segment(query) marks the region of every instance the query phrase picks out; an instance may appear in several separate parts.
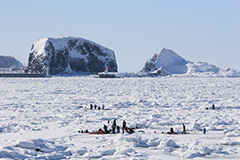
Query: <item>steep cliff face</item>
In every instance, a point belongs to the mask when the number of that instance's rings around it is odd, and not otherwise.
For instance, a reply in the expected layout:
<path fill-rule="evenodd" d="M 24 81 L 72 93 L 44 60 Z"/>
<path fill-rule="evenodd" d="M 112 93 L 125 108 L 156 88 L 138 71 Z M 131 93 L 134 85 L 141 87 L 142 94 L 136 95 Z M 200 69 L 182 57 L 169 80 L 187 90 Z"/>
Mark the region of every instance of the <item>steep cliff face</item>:
<path fill-rule="evenodd" d="M 0 68 L 9 68 L 13 66 L 16 67 L 23 67 L 23 64 L 17 60 L 13 57 L 9 56 L 0 56 Z"/>
<path fill-rule="evenodd" d="M 166 71 L 173 74 L 183 74 L 187 72 L 188 70 L 188 68 L 186 64 L 188 63 L 185 59 L 181 57 L 176 53 L 171 50 L 163 48 L 158 54 L 156 54 L 150 59 L 146 62 L 144 68 L 143 66 L 142 72 L 152 72 L 160 68 L 162 68 Z"/>
<path fill-rule="evenodd" d="M 106 66 L 108 66 L 108 72 L 117 72 L 117 65 L 115 56 L 114 51 L 93 42 L 80 38 L 66 37 L 68 38 L 45 38 L 35 41 L 33 45 L 31 51 L 29 55 L 28 68 L 28 73 L 42 73 L 57 74 L 62 73 L 83 72 L 103 72 Z"/>
<path fill-rule="evenodd" d="M 154 73 L 160 69 L 170 74 L 183 74 L 189 76 L 203 76 L 224 77 L 240 77 L 240 71 L 236 70 L 230 68 L 222 69 L 214 65 L 206 63 L 207 62 L 194 62 L 188 61 L 183 58 L 176 53 L 169 49 L 164 49 L 164 48 L 157 54 L 156 54 L 150 59 L 146 62 L 141 72 L 152 73 Z"/>

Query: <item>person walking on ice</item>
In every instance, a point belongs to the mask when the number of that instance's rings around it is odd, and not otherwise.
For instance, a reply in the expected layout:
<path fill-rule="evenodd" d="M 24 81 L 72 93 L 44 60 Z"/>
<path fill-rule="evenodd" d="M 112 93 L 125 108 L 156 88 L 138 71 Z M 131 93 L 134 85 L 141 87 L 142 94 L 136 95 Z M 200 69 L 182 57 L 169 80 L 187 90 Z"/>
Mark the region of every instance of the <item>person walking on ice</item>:
<path fill-rule="evenodd" d="M 126 128 L 126 123 L 124 119 L 122 126 L 122 133 L 124 133 L 124 131 Z"/>
<path fill-rule="evenodd" d="M 212 108 L 214 111 L 215 109 L 215 105 L 213 103 Z"/>
<path fill-rule="evenodd" d="M 116 119 L 114 119 L 112 126 L 112 133 L 115 134 L 116 124 Z"/>
<path fill-rule="evenodd" d="M 183 126 L 183 130 L 182 134 L 186 134 L 186 128 L 184 124 L 182 124 Z"/>

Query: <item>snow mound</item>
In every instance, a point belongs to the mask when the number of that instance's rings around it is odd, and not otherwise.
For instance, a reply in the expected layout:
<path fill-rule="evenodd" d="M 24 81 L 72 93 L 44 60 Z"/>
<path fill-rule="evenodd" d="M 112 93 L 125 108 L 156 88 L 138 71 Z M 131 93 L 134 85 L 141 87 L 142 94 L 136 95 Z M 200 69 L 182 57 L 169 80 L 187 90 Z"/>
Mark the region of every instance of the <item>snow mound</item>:
<path fill-rule="evenodd" d="M 88 152 L 86 147 L 82 147 L 81 149 L 78 149 L 74 151 L 73 152 L 74 155 L 77 155 L 81 156 Z"/>
<path fill-rule="evenodd" d="M 67 147 L 59 146 L 55 145 L 55 142 L 51 141 L 47 141 L 42 139 L 34 139 L 36 140 L 32 140 L 29 142 L 22 141 L 15 145 L 15 147 L 18 147 L 24 149 L 31 149 L 42 152 L 49 153 L 56 151 L 64 151 L 68 148 Z"/>
<path fill-rule="evenodd" d="M 207 62 L 200 62 L 192 63 L 194 62 L 189 62 L 187 65 L 188 69 L 188 73 L 187 71 L 186 75 L 199 76 L 206 76 L 223 77 L 240 77 L 240 71 L 235 70 L 230 68 L 222 69 L 214 65 L 206 63 Z"/>
<path fill-rule="evenodd" d="M 176 142 L 174 140 L 170 139 L 165 139 L 167 140 L 162 140 L 159 145 L 158 148 L 159 149 L 165 152 L 172 152 L 180 148 L 180 146 L 176 144 Z"/>
<path fill-rule="evenodd" d="M 91 150 L 82 156 L 85 158 L 100 158 L 104 156 L 108 156 L 113 155 L 116 151 L 116 149 L 106 148 L 108 147 L 102 146 L 98 146 L 98 147 L 91 149 Z"/>
<path fill-rule="evenodd" d="M 190 144 L 190 145 L 186 147 L 187 149 L 186 151 L 182 153 L 182 156 L 187 158 L 192 159 L 200 157 L 204 157 L 209 156 L 214 154 L 218 154 L 223 156 L 225 155 L 229 155 L 229 153 L 227 151 L 223 150 L 223 147 L 218 145 L 211 145 L 205 144 L 200 141 L 195 141 Z"/>
<path fill-rule="evenodd" d="M 66 151 L 67 149 L 67 147 L 59 145 L 57 145 L 54 141 L 50 141 L 41 139 L 32 139 L 34 140 L 26 141 L 22 141 L 18 142 L 15 146 L 7 146 L 0 150 L 0 158 L 22 159 L 28 159 L 26 158 L 33 159 L 66 159 L 67 156 L 71 156 L 72 155 L 71 151 Z"/>
<path fill-rule="evenodd" d="M 125 142 L 130 143 L 135 147 L 141 147 L 146 148 L 151 147 L 155 147 L 159 145 L 161 140 L 158 139 L 160 138 L 143 138 L 142 136 L 136 135 L 128 135 L 126 136 L 121 136 L 116 139 L 114 143 L 116 144 L 120 144 L 124 141 Z"/>
<path fill-rule="evenodd" d="M 226 133 L 225 136 L 226 137 L 240 137 L 240 131 L 230 131 Z"/>

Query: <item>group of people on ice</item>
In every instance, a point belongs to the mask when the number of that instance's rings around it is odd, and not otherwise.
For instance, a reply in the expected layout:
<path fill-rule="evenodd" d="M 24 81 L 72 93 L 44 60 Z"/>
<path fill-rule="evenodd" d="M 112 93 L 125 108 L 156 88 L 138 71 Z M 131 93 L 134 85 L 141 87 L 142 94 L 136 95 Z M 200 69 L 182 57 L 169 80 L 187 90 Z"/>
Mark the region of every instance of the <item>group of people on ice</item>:
<path fill-rule="evenodd" d="M 108 129 L 107 125 L 105 125 L 103 126 L 103 130 L 100 128 L 98 132 L 98 134 L 108 134 L 113 133 L 111 134 L 120 133 L 120 129 L 121 129 L 119 125 L 117 125 L 116 120 L 115 118 L 113 121 L 113 125 L 112 123 L 111 128 Z M 134 132 L 134 128 L 130 128 L 126 126 L 126 121 L 124 120 L 122 124 L 122 133 L 126 132 L 128 133 L 132 133 Z M 108 123 L 109 125 L 109 120 Z"/>
<path fill-rule="evenodd" d="M 179 132 L 174 132 L 173 128 L 171 127 L 169 132 L 166 133 L 169 134 L 179 134 Z M 183 123 L 182 126 L 183 124 L 183 129 L 182 134 L 187 134 L 186 129 L 186 127 Z M 217 109 L 215 107 L 215 103 L 214 105 L 213 103 L 211 109 L 213 110 Z M 202 132 L 203 130 L 203 134 L 206 134 L 206 128 L 203 128 Z M 207 110 L 211 108 L 206 107 L 206 111 Z M 162 133 L 164 133 L 163 131 Z"/>
<path fill-rule="evenodd" d="M 106 125 L 103 126 L 103 130 L 101 127 L 98 131 L 92 132 L 87 131 L 89 130 L 83 131 L 84 130 L 80 131 L 79 132 L 79 133 L 83 133 L 98 134 L 113 134 L 120 133 L 120 129 L 121 129 L 119 125 L 117 125 L 116 120 L 117 119 L 114 119 L 112 124 L 111 127 L 108 128 L 110 121 L 108 121 L 108 126 Z M 133 128 L 127 127 L 125 119 L 122 123 L 122 133 L 124 134 L 125 132 L 130 134 L 134 133 L 135 128 Z"/>
<path fill-rule="evenodd" d="M 79 133 L 83 133 L 98 134 L 113 134 L 120 133 L 120 129 L 121 129 L 119 125 L 117 125 L 116 120 L 117 119 L 114 119 L 112 124 L 113 125 L 109 126 L 110 121 L 108 119 L 108 125 L 105 125 L 104 123 L 103 130 L 101 127 L 98 131 L 92 132 L 87 131 L 89 130 L 82 131 L 84 130 L 79 131 Z M 126 133 L 125 132 L 130 134 L 134 133 L 135 128 L 126 127 L 126 123 L 125 119 L 122 123 L 122 133 Z M 105 106 L 103 105 L 101 109 L 100 105 L 98 108 L 96 104 L 93 106 L 94 105 L 90 104 L 90 110 L 95 109 L 102 110 L 100 109 L 105 110 Z M 171 127 L 169 132 L 164 132 L 167 134 L 181 134 L 178 132 L 174 132 L 173 128 Z M 183 127 L 182 134 L 187 134 L 186 129 L 186 127 L 183 123 L 182 125 Z M 204 134 L 206 134 L 206 128 L 204 128 L 203 131 Z M 214 110 L 215 110 L 215 106 L 213 103 L 212 108 Z M 137 127 L 136 127 L 137 130 L 139 128 Z M 208 109 L 207 107 L 206 109 Z M 164 133 L 163 131 L 162 133 Z M 156 134 L 156 131 L 155 132 Z"/>
<path fill-rule="evenodd" d="M 135 132 L 135 129 L 138 129 L 138 127 L 134 128 L 127 127 L 125 119 L 122 123 L 122 129 L 118 124 L 117 126 L 116 119 L 114 119 L 112 124 L 109 128 L 110 121 L 108 121 L 108 125 L 105 125 L 104 123 L 103 130 L 101 127 L 100 129 L 96 131 L 90 132 L 87 130 L 83 131 L 83 130 L 77 132 L 81 133 L 98 134 L 117 134 L 121 132 L 124 133 L 122 134 L 127 133 L 131 134 Z M 174 132 L 173 127 L 171 127 L 169 132 L 161 132 L 164 134 L 187 134 L 186 129 L 186 128 L 185 124 L 182 124 L 182 132 Z M 203 129 L 203 134 L 206 134 L 206 128 Z M 138 132 L 141 132 L 146 133 L 143 130 L 139 130 Z M 153 132 L 156 133 L 156 131 Z M 119 130 L 121 129 L 121 131 Z"/>
<path fill-rule="evenodd" d="M 93 107 L 93 104 L 90 104 L 90 110 L 97 109 L 98 110 L 102 110 L 100 109 L 105 110 L 105 106 L 104 105 L 101 107 L 96 105 L 96 103 Z"/>
<path fill-rule="evenodd" d="M 171 131 L 166 133 L 168 134 L 180 134 L 178 132 L 174 132 L 173 128 L 171 126 L 170 130 Z M 187 134 L 186 129 L 186 127 L 183 123 L 182 126 L 183 124 L 183 129 L 182 134 Z M 163 131 L 163 133 L 164 133 L 164 132 Z"/>
<path fill-rule="evenodd" d="M 215 110 L 215 106 L 216 105 L 212 104 L 212 110 Z M 206 111 L 207 110 L 211 108 L 206 107 Z"/>

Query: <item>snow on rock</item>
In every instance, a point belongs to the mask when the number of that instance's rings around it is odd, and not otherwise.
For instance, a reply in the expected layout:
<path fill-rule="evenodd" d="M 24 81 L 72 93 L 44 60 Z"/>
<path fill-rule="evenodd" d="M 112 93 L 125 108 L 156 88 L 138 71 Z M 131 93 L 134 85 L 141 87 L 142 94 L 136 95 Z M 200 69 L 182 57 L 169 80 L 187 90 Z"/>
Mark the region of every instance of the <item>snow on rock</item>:
<path fill-rule="evenodd" d="M 28 72 L 33 73 L 42 73 L 57 74 L 62 73 L 83 72 L 102 72 L 105 70 L 105 66 L 108 66 L 108 71 L 113 72 L 117 72 L 117 65 L 115 56 L 114 51 L 88 40 L 81 38 L 66 37 L 68 38 L 43 38 L 38 40 L 33 43 L 29 56 L 28 67 Z"/>
<path fill-rule="evenodd" d="M 214 65 L 206 63 L 207 62 L 191 62 L 186 60 L 173 51 L 172 50 L 163 48 L 160 52 L 156 54 L 150 59 L 146 62 L 141 72 L 145 73 L 147 72 L 148 73 L 153 72 L 161 68 L 167 73 L 172 74 L 183 74 L 189 76 L 204 76 L 225 77 L 240 77 L 240 71 L 228 68 L 224 69 L 222 69 Z"/>
<path fill-rule="evenodd" d="M 157 70 L 162 67 L 164 70 L 170 73 L 175 74 L 182 74 L 186 73 L 188 69 L 186 65 L 188 63 L 185 59 L 181 57 L 176 53 L 171 50 L 163 48 L 160 52 L 154 55 L 153 58 L 149 59 L 145 64 L 144 69 L 143 67 L 142 72 L 153 72 L 156 70 Z"/>

